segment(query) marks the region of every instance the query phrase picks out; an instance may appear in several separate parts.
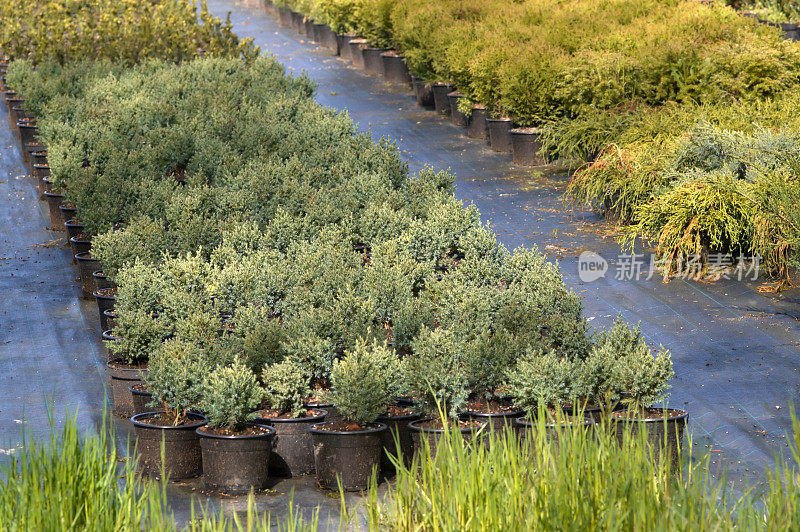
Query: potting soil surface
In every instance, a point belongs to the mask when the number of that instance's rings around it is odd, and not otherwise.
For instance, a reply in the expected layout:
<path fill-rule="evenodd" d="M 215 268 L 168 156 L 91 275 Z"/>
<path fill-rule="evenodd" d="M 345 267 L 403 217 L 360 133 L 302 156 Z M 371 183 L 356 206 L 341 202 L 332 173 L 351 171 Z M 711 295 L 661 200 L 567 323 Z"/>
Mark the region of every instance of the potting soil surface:
<path fill-rule="evenodd" d="M 714 472 L 727 471 L 727 480 L 735 491 L 762 481 L 762 471 L 787 449 L 787 433 L 791 430 L 790 405 L 797 400 L 800 388 L 798 288 L 775 295 L 758 291 L 764 280 L 701 282 L 679 279 L 664 284 L 658 274 L 648 277 L 649 255 L 645 250 L 642 259 L 622 256 L 611 227 L 593 212 L 567 209 L 561 198 L 569 176 L 536 172 L 512 166 L 510 155 L 491 153 L 485 141 L 466 139 L 461 130 L 431 111 L 417 107 L 410 91 L 368 76 L 288 28 L 283 28 L 253 0 L 236 4 L 230 0 L 208 0 L 211 11 L 223 17 L 230 9 L 235 32 L 250 38 L 296 73 L 307 72 L 319 84 L 316 99 L 323 105 L 348 112 L 360 129 L 394 141 L 413 172 L 427 166 L 455 173 L 459 199 L 475 203 L 507 248 L 535 245 L 559 263 L 566 283 L 582 297 L 591 326 L 608 326 L 619 313 L 629 322 L 639 323 L 650 344 L 670 349 L 676 370 L 668 406 L 689 411 L 693 451 L 710 454 Z M 76 411 L 81 428 L 98 426 L 106 398 L 105 354 L 100 339 L 96 302 L 81 300 L 77 269 L 71 266 L 65 233 L 48 230 L 49 216 L 24 165 L 5 110 L 1 109 L 0 137 L 0 219 L 4 251 L 0 253 L 0 311 L 0 461 L 19 451 L 23 429 L 39 439 L 49 435 L 49 412 L 58 428 L 69 411 Z M 313 476 L 275 482 L 271 491 L 257 494 L 257 506 L 285 515 L 290 494 L 305 513 L 320 505 L 322 522 L 337 515 L 339 501 L 316 489 Z M 193 495 L 215 507 L 244 508 L 245 498 L 204 494 L 200 480 L 171 485 L 169 492 L 176 514 L 185 518 Z M 605 275 L 591 281 L 578 273 L 580 253 L 591 251 L 606 260 Z M 123 444 L 131 434 L 129 422 L 116 419 L 116 429 Z M 638 267 L 646 274 L 635 280 Z"/>

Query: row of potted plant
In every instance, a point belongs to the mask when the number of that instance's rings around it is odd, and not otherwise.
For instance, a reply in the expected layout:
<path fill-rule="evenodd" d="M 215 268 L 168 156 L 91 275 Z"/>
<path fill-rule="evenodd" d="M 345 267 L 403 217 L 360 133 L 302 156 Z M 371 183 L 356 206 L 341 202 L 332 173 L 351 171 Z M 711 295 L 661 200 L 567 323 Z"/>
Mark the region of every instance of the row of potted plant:
<path fill-rule="evenodd" d="M 423 399 L 431 388 L 426 411 L 435 415 L 434 402 L 467 430 L 482 424 L 456 420 L 464 410 L 505 419 L 513 409 L 503 396 L 507 368 L 548 357 L 575 374 L 585 365 L 596 342 L 588 339 L 579 299 L 565 288 L 559 274 L 537 251 L 505 251 L 472 207 L 466 209 L 453 196 L 452 176 L 425 171 L 412 178 L 389 145 L 374 145 L 365 135 L 357 135 L 348 119 L 314 105 L 307 81 L 287 77 L 273 61 L 208 60 L 177 65 L 153 62 L 132 69 L 105 63 L 70 65 L 13 63 L 8 77 L 36 113 L 52 174 L 87 226 L 104 232 L 91 240 L 91 248 L 117 287 L 114 327 L 107 335 L 111 355 L 128 365 L 112 365 L 116 406 L 133 400 L 129 387 L 152 356 L 156 361 L 144 378 L 161 404 L 169 404 L 169 394 L 201 375 L 184 373 L 190 363 L 158 364 L 165 352 L 202 359 L 220 384 L 218 397 L 206 386 L 206 397 L 193 406 L 208 413 L 214 431 L 242 429 L 250 414 L 239 416 L 225 397 L 250 397 L 236 383 L 258 395 L 251 383 L 260 374 L 266 389 L 277 376 L 264 378 L 264 367 L 288 363 L 315 395 L 337 397 L 337 410 L 349 400 L 335 383 L 334 370 L 365 341 L 387 342 L 417 370 L 412 394 Z M 653 379 L 663 385 L 668 379 L 667 355 L 660 355 Z M 441 418 L 419 432 L 436 434 L 446 424 Z M 629 388 L 614 371 L 616 395 Z M 304 397 L 309 408 L 320 407 L 319 398 Z M 570 387 L 570 395 L 591 400 Z"/>
<path fill-rule="evenodd" d="M 133 287 L 139 297 L 133 300 L 132 312 L 138 312 L 137 316 L 141 318 L 141 312 L 143 311 L 147 312 L 151 308 L 143 304 L 143 299 L 141 295 L 138 295 L 141 293 L 142 285 L 150 287 L 154 290 L 164 290 L 165 287 L 157 282 L 154 282 L 153 278 L 143 274 L 142 275 L 141 266 L 138 270 L 135 267 L 130 277 L 139 283 L 127 283 L 123 281 L 120 285 L 124 294 L 124 287 Z M 464 260 L 467 264 L 462 265 L 465 269 L 457 268 L 449 274 L 441 276 L 441 279 L 436 279 L 437 282 L 442 282 L 445 278 L 455 280 L 447 287 L 451 289 L 456 287 L 465 282 L 465 280 L 469 280 L 469 276 L 467 279 L 458 279 L 455 275 L 456 272 L 469 272 L 469 261 L 466 256 Z M 546 267 L 538 254 L 533 254 L 528 260 L 533 259 L 535 267 L 538 263 L 538 266 L 531 271 L 536 273 L 536 277 L 541 278 L 542 273 L 546 272 L 549 268 Z M 244 272 L 260 271 L 264 271 L 266 265 L 263 263 L 259 265 L 253 264 L 247 264 L 242 268 L 239 269 Z M 375 260 L 376 262 L 375 266 L 380 266 L 381 254 L 377 251 L 380 249 L 376 247 L 376 249 L 370 251 L 370 266 L 372 266 L 372 261 Z M 169 260 L 166 264 L 162 263 L 155 268 L 156 271 L 161 271 L 162 269 L 166 269 L 166 271 L 174 271 L 178 269 L 175 265 L 171 265 L 170 266 Z M 162 320 L 163 320 L 162 314 L 167 316 L 171 314 L 171 313 L 162 308 L 155 312 L 155 316 L 150 316 Z M 180 287 L 166 287 L 167 293 L 181 295 L 179 291 Z M 189 320 L 196 321 L 198 317 L 197 313 L 188 312 L 186 316 Z M 324 248 L 322 250 L 325 255 L 332 255 L 336 252 L 335 248 L 332 249 Z M 163 340 L 164 334 L 163 330 L 156 329 L 158 332 L 156 336 L 159 342 Z M 194 268 L 198 265 L 196 260 L 192 261 L 185 260 L 184 262 L 188 262 L 191 269 Z M 266 258 L 269 261 L 275 262 L 276 256 L 260 257 L 262 261 Z M 142 328 L 131 327 L 131 333 L 137 332 L 141 335 Z M 319 273 L 321 279 L 328 277 L 329 271 L 324 271 Z M 294 256 L 290 258 L 292 263 L 297 264 L 302 263 Z M 449 404 L 453 401 L 449 398 L 442 398 L 445 405 Z M 241 260 L 242 257 L 234 254 L 231 258 L 235 260 Z M 492 264 L 491 259 L 489 261 L 485 261 L 484 268 Z M 275 264 L 278 270 L 282 269 L 286 268 L 280 264 Z M 311 258 L 313 262 L 317 262 L 319 254 Z M 125 273 L 127 270 L 123 267 L 122 279 L 125 279 Z M 359 266 L 355 268 L 359 271 L 363 271 L 363 266 Z M 135 338 L 135 334 L 128 336 L 128 340 Z M 185 306 L 186 302 L 184 297 L 182 303 L 184 306 L 184 310 L 186 310 Z M 494 249 L 495 244 L 490 242 L 491 249 Z M 517 254 L 517 257 L 525 257 L 525 254 Z M 329 358 L 330 353 L 324 353 L 324 355 L 328 355 L 328 360 L 333 361 Z M 469 259 L 473 259 L 472 253 L 469 253 Z M 229 334 L 225 334 L 222 338 L 226 338 L 230 336 Z M 491 362 L 497 363 L 501 361 L 495 359 Z M 299 250 L 305 249 L 305 246 L 300 246 Z M 144 330 L 151 331 L 152 329 L 145 327 Z M 363 265 L 364 259 L 358 259 Z M 327 378 L 326 374 L 322 373 L 323 378 Z M 450 354 L 452 355 L 455 350 L 451 349 Z M 463 389 L 459 395 L 464 396 Z M 178 278 L 186 278 L 182 275 L 179 275 Z M 124 310 L 123 311 L 121 318 L 126 314 Z M 478 294 L 479 297 L 486 296 L 483 294 Z M 151 301 L 153 298 L 149 299 L 145 297 L 145 300 Z M 346 254 L 342 259 L 347 260 Z M 176 333 L 168 333 L 168 335 L 173 335 Z M 508 279 L 504 283 L 509 284 Z M 559 325 L 563 329 L 563 323 Z M 213 330 L 219 330 L 220 326 Z M 563 338 L 559 338 L 559 341 L 563 341 Z M 437 363 L 441 363 L 441 360 L 437 360 Z M 209 303 L 209 301 L 201 302 L 202 303 Z M 324 373 L 325 369 L 323 366 L 322 370 Z M 347 253 L 351 253 L 353 252 L 348 250 Z M 513 268 L 509 273 L 514 272 Z M 171 344 L 172 340 L 166 343 Z M 112 351 L 115 344 L 112 344 Z M 196 285 L 192 288 L 196 290 Z M 475 269 L 478 265 L 473 266 Z M 180 262 L 179 258 L 176 262 Z M 557 276 L 557 272 L 555 272 L 556 278 Z M 215 281 L 219 282 L 219 278 Z M 122 338 L 126 338 L 124 334 Z M 119 345 L 123 345 L 121 341 Z M 195 279 L 195 284 L 198 279 Z M 219 314 L 219 309 L 216 310 Z M 449 290 L 443 292 L 447 293 Z M 575 319 L 576 323 L 579 321 Z M 152 347 L 152 343 L 149 345 Z M 427 375 L 429 372 L 425 372 Z M 434 360 L 439 357 L 437 356 Z"/>

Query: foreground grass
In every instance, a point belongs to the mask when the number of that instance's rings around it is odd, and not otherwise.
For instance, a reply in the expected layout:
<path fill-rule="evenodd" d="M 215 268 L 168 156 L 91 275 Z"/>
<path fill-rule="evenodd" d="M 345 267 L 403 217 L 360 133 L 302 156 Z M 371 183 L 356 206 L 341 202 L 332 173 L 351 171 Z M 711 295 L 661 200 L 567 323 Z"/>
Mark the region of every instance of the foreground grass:
<path fill-rule="evenodd" d="M 636 530 L 800 530 L 800 476 L 796 468 L 781 461 L 765 473 L 765 488 L 758 493 L 749 491 L 736 499 L 723 490 L 724 482 L 709 478 L 707 458 L 683 457 L 683 468 L 675 468 L 669 460 L 655 460 L 656 450 L 639 437 L 626 437 L 621 445 L 604 426 L 588 432 L 580 429 L 560 431 L 556 439 L 541 425 L 521 440 L 511 433 L 497 435 L 488 448 L 481 434 L 467 441 L 457 433 L 446 436 L 434 457 L 426 448 L 409 467 L 398 464 L 397 479 L 381 497 L 373 484 L 358 511 L 342 506 L 340 522 L 328 522 L 326 529 L 415 530 Z M 168 506 L 164 483 L 149 481 L 138 483 L 126 481 L 135 476 L 135 462 L 123 460 L 115 453 L 109 425 L 104 421 L 100 431 L 81 437 L 74 419 L 69 419 L 61 431 L 53 430 L 47 442 L 25 441 L 24 449 L 0 468 L 0 530 L 180 530 Z M 259 514 L 251 497 L 244 515 L 225 516 L 198 506 L 183 530 L 200 531 L 247 530 L 318 530 L 318 517 L 305 521 L 291 504 L 287 519 L 276 524 L 269 514 Z M 795 463 L 800 457 L 800 424 L 795 419 L 791 450 Z"/>

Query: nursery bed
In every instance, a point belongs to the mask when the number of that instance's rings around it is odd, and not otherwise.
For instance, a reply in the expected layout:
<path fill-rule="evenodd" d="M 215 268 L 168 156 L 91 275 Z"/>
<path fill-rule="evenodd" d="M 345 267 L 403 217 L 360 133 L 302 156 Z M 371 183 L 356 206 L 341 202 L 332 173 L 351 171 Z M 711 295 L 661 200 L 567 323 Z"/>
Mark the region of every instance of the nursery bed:
<path fill-rule="evenodd" d="M 370 129 L 376 139 L 386 135 L 395 141 L 413 171 L 430 164 L 438 169 L 450 168 L 456 176 L 458 197 L 475 203 L 507 247 L 536 244 L 552 258 L 559 260 L 566 283 L 582 295 L 591 326 L 608 325 L 620 311 L 628 322 L 640 321 L 649 342 L 671 349 L 676 372 L 670 406 L 688 410 L 696 451 L 711 450 L 713 465 L 728 464 L 731 482 L 755 481 L 758 473 L 786 446 L 784 433 L 791 429 L 790 402 L 800 399 L 800 361 L 799 288 L 773 296 L 755 291 L 758 283 L 720 282 L 711 284 L 674 280 L 666 285 L 658 278 L 638 282 L 613 279 L 614 262 L 606 278 L 583 285 L 577 274 L 577 256 L 588 249 L 614 261 L 621 251 L 613 239 L 601 237 L 610 229 L 594 214 L 582 211 L 567 213 L 560 199 L 567 182 L 565 174 L 536 178 L 512 166 L 510 154 L 494 154 L 483 141 L 468 139 L 451 123 L 415 105 L 413 94 L 366 75 L 288 28 L 283 28 L 258 5 L 258 1 L 209 0 L 209 8 L 219 16 L 230 10 L 234 29 L 241 37 L 250 37 L 295 72 L 307 71 L 318 84 L 317 100 L 322 104 L 347 111 L 362 130 Z"/>

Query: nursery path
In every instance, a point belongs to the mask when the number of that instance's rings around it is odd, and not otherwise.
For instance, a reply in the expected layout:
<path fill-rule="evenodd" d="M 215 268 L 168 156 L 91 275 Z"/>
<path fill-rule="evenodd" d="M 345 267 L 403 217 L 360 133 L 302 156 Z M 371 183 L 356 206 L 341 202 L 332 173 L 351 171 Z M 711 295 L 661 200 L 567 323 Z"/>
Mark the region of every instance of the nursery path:
<path fill-rule="evenodd" d="M 242 37 L 250 36 L 265 51 L 273 54 L 293 72 L 306 71 L 318 84 L 317 100 L 322 104 L 348 112 L 361 129 L 394 140 L 413 171 L 429 164 L 439 170 L 448 168 L 456 175 L 458 197 L 475 203 L 508 248 L 536 244 L 551 257 L 559 260 L 566 283 L 581 294 L 592 326 L 608 325 L 619 312 L 630 322 L 639 322 L 649 341 L 671 349 L 676 370 L 670 405 L 690 411 L 690 427 L 696 450 L 710 450 L 714 465 L 727 464 L 731 483 L 756 482 L 763 467 L 774 462 L 775 455 L 786 450 L 786 432 L 791 430 L 790 404 L 800 398 L 800 305 L 800 290 L 795 289 L 777 296 L 758 293 L 754 283 L 731 281 L 700 283 L 677 280 L 665 284 L 656 276 L 650 280 L 628 281 L 615 278 L 620 250 L 604 223 L 589 212 L 567 213 L 560 200 L 567 176 L 537 176 L 510 165 L 510 156 L 492 153 L 484 142 L 465 138 L 455 126 L 416 106 L 412 92 L 390 86 L 358 70 L 287 28 L 283 28 L 254 1 L 208 0 L 210 9 L 221 17 L 230 11 L 235 31 Z M 578 276 L 578 255 L 585 250 L 596 251 L 612 264 L 606 277 L 584 284 Z"/>

